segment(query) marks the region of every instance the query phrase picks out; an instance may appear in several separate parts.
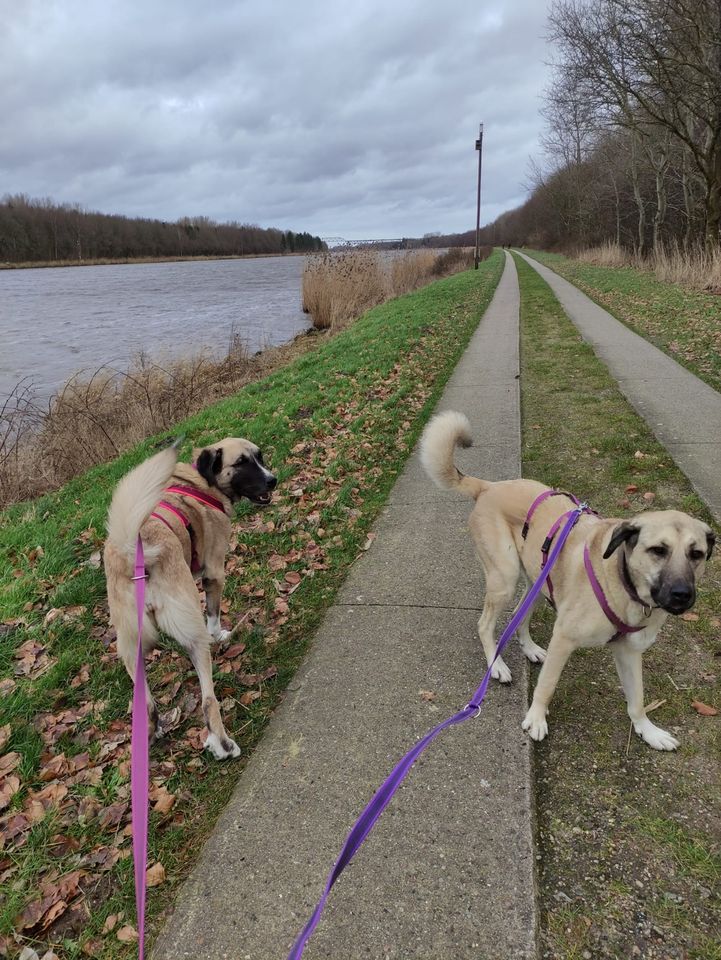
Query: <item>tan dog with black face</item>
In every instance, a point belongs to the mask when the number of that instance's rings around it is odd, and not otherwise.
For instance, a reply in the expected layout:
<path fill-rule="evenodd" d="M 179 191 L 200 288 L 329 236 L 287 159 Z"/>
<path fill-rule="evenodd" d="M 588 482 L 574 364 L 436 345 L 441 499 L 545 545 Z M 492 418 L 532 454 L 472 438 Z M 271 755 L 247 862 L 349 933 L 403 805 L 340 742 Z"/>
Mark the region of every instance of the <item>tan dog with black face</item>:
<path fill-rule="evenodd" d="M 186 650 L 199 676 L 204 716 L 208 729 L 207 748 L 219 759 L 238 756 L 241 750 L 225 731 L 213 686 L 210 639 L 226 639 L 229 633 L 220 627 L 220 602 L 225 579 L 224 563 L 231 530 L 232 504 L 245 496 L 256 504 L 268 504 L 277 479 L 265 466 L 259 448 L 249 441 L 241 438 L 228 438 L 194 453 L 195 466 L 177 462 L 176 446 L 165 449 L 130 472 L 118 483 L 109 511 L 104 559 L 110 616 L 117 633 L 117 647 L 130 676 L 134 681 L 137 646 L 137 618 L 133 580 L 135 551 L 138 534 L 143 540 L 147 577 L 143 639 L 144 654 L 155 648 L 159 630 L 172 637 Z M 146 682 L 151 737 L 160 736 L 158 712 Z M 201 575 L 206 596 L 207 626 L 204 621 L 195 580 Z M 180 486 L 198 493 L 199 500 L 190 493 L 168 493 L 168 486 Z"/>
<path fill-rule="evenodd" d="M 676 749 L 679 741 L 647 719 L 642 680 L 642 655 L 654 642 L 669 613 L 679 615 L 695 604 L 696 584 L 713 549 L 714 534 L 708 525 L 681 512 L 671 510 L 643 513 L 628 521 L 582 515 L 562 550 L 551 575 L 557 616 L 547 652 L 533 642 L 528 627 L 531 610 L 518 631 L 521 648 L 531 662 L 543 662 L 530 709 L 521 725 L 534 740 L 542 740 L 548 732 L 547 709 L 564 666 L 574 649 L 610 644 L 635 731 L 651 746 L 662 751 Z M 521 571 L 529 582 L 535 581 L 541 570 L 541 546 L 555 520 L 574 506 L 569 497 L 557 496 L 543 500 L 533 515 L 526 540 L 521 534 L 530 505 L 547 487 L 535 481 L 522 479 L 495 483 L 463 475 L 453 464 L 454 447 L 471 445 L 470 425 L 464 414 L 448 412 L 435 417 L 426 428 L 421 443 L 422 466 L 439 487 L 461 491 L 476 500 L 468 523 L 485 572 L 486 593 L 478 630 L 489 665 L 495 653 L 494 631 L 498 615 L 512 601 Z M 615 639 L 616 628 L 607 618 L 592 589 L 584 564 L 584 544 L 588 544 L 592 566 L 611 609 L 626 625 L 643 629 Z M 491 676 L 503 683 L 511 682 L 511 672 L 500 657 L 494 664 Z"/>

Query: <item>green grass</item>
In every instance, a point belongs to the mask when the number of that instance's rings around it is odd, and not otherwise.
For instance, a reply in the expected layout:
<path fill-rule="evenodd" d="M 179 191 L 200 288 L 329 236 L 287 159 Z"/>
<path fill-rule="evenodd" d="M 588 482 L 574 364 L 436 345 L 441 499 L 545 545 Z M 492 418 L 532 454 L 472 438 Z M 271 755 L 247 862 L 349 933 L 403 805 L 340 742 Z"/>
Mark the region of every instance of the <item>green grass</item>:
<path fill-rule="evenodd" d="M 721 295 L 693 290 L 682 285 L 657 280 L 651 272 L 629 268 L 610 268 L 595 266 L 557 254 L 535 251 L 524 251 L 577 286 L 615 317 L 668 354 L 715 389 L 721 391 Z"/>
<path fill-rule="evenodd" d="M 367 532 L 493 294 L 504 263 L 498 251 L 478 269 L 454 276 L 374 309 L 329 343 L 178 426 L 186 437 L 183 452 L 228 435 L 245 435 L 258 443 L 280 480 L 273 506 L 261 512 L 247 505 L 238 509 L 228 562 L 226 625 L 244 621 L 232 642 L 246 645 L 230 659 L 217 649 L 214 666 L 218 698 L 224 703 L 226 726 L 242 748 L 242 760 L 220 764 L 200 751 L 201 711 L 187 696 L 199 690 L 191 664 L 170 644 L 153 658 L 148 672 L 154 692 L 167 695 L 160 712 L 178 708 L 177 727 L 151 753 L 151 780 L 177 798 L 171 811 L 151 813 L 149 862 L 161 861 L 168 879 L 148 893 L 151 937 L 226 801 L 347 570 L 364 546 Z M 0 730 L 10 734 L 4 752 L 18 754 L 20 787 L 0 816 L 0 881 L 6 894 L 0 904 L 0 947 L 16 948 L 16 938 L 42 952 L 52 944 L 64 957 L 129 957 L 136 948 L 118 941 L 116 930 L 135 921 L 127 811 L 107 823 L 109 805 L 127 801 L 130 683 L 115 654 L 113 632 L 107 621 L 102 570 L 90 562 L 101 545 L 106 511 L 114 485 L 125 472 L 154 451 L 155 438 L 113 463 L 97 468 L 37 502 L 16 505 L 0 517 L 0 617 L 6 633 L 0 644 L 0 677 L 10 682 L 0 688 Z M 40 883 L 57 884 L 77 869 L 84 872 L 65 912 L 53 923 L 21 926 L 18 918 L 39 896 Z M 66 796 L 46 799 L 48 810 L 30 806 L 33 794 L 47 786 L 68 789 Z M 10 838 L 12 824 L 33 808 L 38 820 Z M 292 594 L 284 586 L 284 575 L 291 570 L 301 578 Z M 80 766 L 53 776 L 49 761 Z M 16 657 L 21 645 L 29 643 L 25 665 Z M 112 932 L 102 933 L 106 918 L 118 918 Z M 122 857 L 105 869 L 102 860 L 119 852 Z"/>
<path fill-rule="evenodd" d="M 666 700 L 653 715 L 654 722 L 673 731 L 682 742 L 678 753 L 656 753 L 630 733 L 623 697 L 609 651 L 576 651 L 564 670 L 550 709 L 549 738 L 534 747 L 541 903 L 542 955 L 557 960 L 574 960 L 586 950 L 595 958 L 718 956 L 719 896 L 718 850 L 721 843 L 721 804 L 718 791 L 719 717 L 702 718 L 690 707 L 693 699 L 721 705 L 719 559 L 708 566 L 694 611 L 700 619 L 689 623 L 670 617 L 656 645 L 644 656 L 646 701 Z M 632 411 L 603 365 L 576 331 L 546 284 L 527 263 L 515 257 L 521 284 L 521 357 L 523 474 L 574 492 L 606 516 L 627 517 L 647 507 L 643 493 L 654 493 L 653 509 L 679 508 L 710 521 L 708 511 L 644 422 Z M 551 610 L 544 610 L 531 627 L 545 646 L 552 626 Z"/>

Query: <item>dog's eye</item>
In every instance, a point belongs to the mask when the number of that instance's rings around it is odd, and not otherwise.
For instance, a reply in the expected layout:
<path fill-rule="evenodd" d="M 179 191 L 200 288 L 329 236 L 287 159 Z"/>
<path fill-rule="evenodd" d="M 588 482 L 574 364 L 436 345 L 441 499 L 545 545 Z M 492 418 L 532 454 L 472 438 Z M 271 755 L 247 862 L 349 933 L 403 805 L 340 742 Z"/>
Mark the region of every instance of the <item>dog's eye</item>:
<path fill-rule="evenodd" d="M 648 548 L 648 552 L 653 554 L 659 557 L 664 557 L 667 555 L 668 551 L 666 547 L 662 545 L 656 545 Z"/>
<path fill-rule="evenodd" d="M 690 559 L 694 561 L 698 561 L 702 559 L 705 555 L 705 551 L 697 549 L 692 549 L 689 554 Z"/>
<path fill-rule="evenodd" d="M 259 449 L 256 455 L 256 458 L 259 463 L 263 464 L 263 457 L 262 453 Z"/>

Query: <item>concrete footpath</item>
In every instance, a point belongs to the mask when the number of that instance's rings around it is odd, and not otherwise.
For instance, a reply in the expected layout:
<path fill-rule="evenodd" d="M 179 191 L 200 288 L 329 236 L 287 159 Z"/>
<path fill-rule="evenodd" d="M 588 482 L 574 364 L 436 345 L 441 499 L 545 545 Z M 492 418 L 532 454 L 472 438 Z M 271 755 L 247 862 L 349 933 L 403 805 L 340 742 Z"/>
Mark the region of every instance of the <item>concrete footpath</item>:
<path fill-rule="evenodd" d="M 283 960 L 322 893 L 326 878 L 356 817 L 402 754 L 432 727 L 464 705 L 486 669 L 476 631 L 483 593 L 481 571 L 466 528 L 471 501 L 436 489 L 423 474 L 414 451 L 378 521 L 372 548 L 358 560 L 316 635 L 313 646 L 177 900 L 175 912 L 155 946 L 153 960 Z M 515 675 L 511 686 L 491 685 L 480 717 L 443 733 L 419 761 L 330 896 L 325 913 L 303 956 L 308 960 L 372 958 L 447 960 L 529 960 L 536 957 L 536 910 L 529 741 L 520 729 L 526 708 L 527 668 L 514 642 L 506 659 Z M 476 446 L 458 455 L 463 471 L 495 480 L 520 476 L 520 420 L 518 370 L 518 284 L 510 255 L 497 293 L 448 385 L 437 409 L 459 409 L 470 417 Z"/>
<path fill-rule="evenodd" d="M 535 260 L 521 254 L 549 285 L 571 320 L 604 363 L 633 407 L 645 420 L 713 513 L 717 521 L 721 521 L 721 395 L 670 357 L 616 319 L 572 284 Z"/>

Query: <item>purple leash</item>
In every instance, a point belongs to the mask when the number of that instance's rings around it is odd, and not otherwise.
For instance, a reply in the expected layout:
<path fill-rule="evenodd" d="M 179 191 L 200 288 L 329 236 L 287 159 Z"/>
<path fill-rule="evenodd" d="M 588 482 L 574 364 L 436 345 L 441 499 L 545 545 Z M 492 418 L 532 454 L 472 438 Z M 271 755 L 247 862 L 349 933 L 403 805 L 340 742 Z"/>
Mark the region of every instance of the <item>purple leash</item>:
<path fill-rule="evenodd" d="M 461 710 L 435 727 L 407 752 L 377 791 L 354 825 L 329 876 L 322 896 L 315 910 L 291 949 L 288 960 L 300 960 L 306 944 L 319 921 L 332 886 L 349 863 L 369 833 L 417 758 L 442 730 L 478 715 L 489 683 L 493 665 L 510 638 L 525 618 L 535 602 L 569 535 L 582 513 L 591 511 L 584 502 L 562 516 L 566 521 L 538 577 L 525 596 L 499 639 L 493 659 L 486 672 L 480 685 L 467 705 Z"/>
<path fill-rule="evenodd" d="M 149 771 L 148 717 L 144 661 L 142 645 L 142 626 L 144 613 L 146 574 L 142 541 L 138 535 L 136 550 L 134 578 L 138 619 L 138 641 L 132 713 L 131 752 L 131 807 L 136 909 L 139 943 L 139 960 L 144 960 L 145 906 L 146 894 L 146 875 L 148 836 Z"/>

